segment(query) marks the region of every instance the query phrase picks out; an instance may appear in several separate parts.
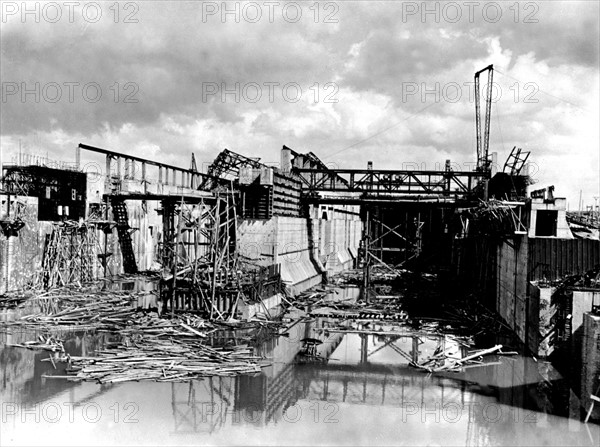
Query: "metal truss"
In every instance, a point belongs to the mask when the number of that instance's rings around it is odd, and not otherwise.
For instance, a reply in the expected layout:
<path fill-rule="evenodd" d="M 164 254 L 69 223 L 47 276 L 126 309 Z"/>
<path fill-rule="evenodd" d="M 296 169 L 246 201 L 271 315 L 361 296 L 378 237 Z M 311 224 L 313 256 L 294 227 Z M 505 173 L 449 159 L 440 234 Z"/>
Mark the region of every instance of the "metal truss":
<path fill-rule="evenodd" d="M 503 172 L 507 173 L 513 176 L 520 174 L 530 154 L 530 151 L 522 151 L 522 149 L 514 146 L 510 154 L 505 163 L 503 168 Z"/>
<path fill-rule="evenodd" d="M 203 180 L 199 189 L 210 190 L 219 185 L 217 179 L 232 180 L 238 178 L 240 166 L 249 166 L 257 168 L 267 166 L 259 162 L 260 158 L 250 158 L 236 153 L 225 148 L 215 159 L 208 169 L 207 175 Z"/>
<path fill-rule="evenodd" d="M 170 185 L 183 188 L 198 189 L 205 189 L 201 186 L 212 180 L 216 185 L 220 184 L 217 179 L 212 179 L 197 171 L 192 164 L 190 170 L 142 158 L 83 144 L 79 144 L 76 150 L 77 167 L 79 166 L 81 157 L 81 149 L 105 155 L 106 164 L 104 172 L 106 192 L 112 194 L 121 194 L 121 185 L 124 180 L 138 180 L 145 186 L 140 195 L 148 194 L 147 186 L 152 181 L 148 172 L 150 168 L 156 169 L 158 176 L 157 183 L 160 191 L 163 185 Z"/>
<path fill-rule="evenodd" d="M 328 191 L 335 192 L 357 192 L 383 196 L 387 195 L 410 194 L 432 196 L 454 196 L 458 198 L 471 198 L 475 193 L 480 180 L 484 178 L 487 174 L 473 171 L 434 171 L 347 169 L 316 169 L 294 168 L 293 172 L 301 178 L 304 187 L 310 192 Z"/>

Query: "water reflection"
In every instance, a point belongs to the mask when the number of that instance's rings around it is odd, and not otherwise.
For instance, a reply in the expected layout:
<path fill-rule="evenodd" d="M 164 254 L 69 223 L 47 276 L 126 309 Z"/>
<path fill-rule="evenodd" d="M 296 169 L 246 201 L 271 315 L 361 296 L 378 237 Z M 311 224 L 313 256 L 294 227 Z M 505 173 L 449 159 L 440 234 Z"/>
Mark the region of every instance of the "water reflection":
<path fill-rule="evenodd" d="M 214 336 L 211 343 L 245 343 L 256 338 L 256 353 L 272 360 L 272 364 L 256 376 L 209 377 L 184 383 L 125 383 L 111 386 L 52 379 L 43 376 L 64 374 L 59 363 L 56 370 L 47 360 L 49 353 L 8 347 L 7 344 L 32 340 L 38 335 L 33 331 L 3 333 L 0 340 L 2 415 L 2 444 L 84 445 L 161 444 L 261 444 L 284 445 L 310 444 L 445 445 L 597 445 L 600 441 L 599 427 L 568 418 L 571 396 L 561 377 L 549 366 L 521 356 L 492 358 L 488 365 L 455 373 L 429 375 L 408 366 L 409 361 L 419 355 L 429 356 L 440 343 L 452 343 L 447 337 L 373 334 L 336 332 L 327 318 L 304 319 L 290 327 L 285 336 L 273 336 L 275 330 L 264 327 L 248 331 L 225 331 Z M 106 333 L 62 333 L 66 349 L 73 355 L 88 355 L 115 339 L 115 335 Z M 320 341 L 311 355 L 307 355 L 302 339 L 313 338 Z M 371 326 L 373 332 L 388 332 L 395 325 L 383 323 Z M 340 293 L 335 299 L 353 299 L 354 291 Z"/>

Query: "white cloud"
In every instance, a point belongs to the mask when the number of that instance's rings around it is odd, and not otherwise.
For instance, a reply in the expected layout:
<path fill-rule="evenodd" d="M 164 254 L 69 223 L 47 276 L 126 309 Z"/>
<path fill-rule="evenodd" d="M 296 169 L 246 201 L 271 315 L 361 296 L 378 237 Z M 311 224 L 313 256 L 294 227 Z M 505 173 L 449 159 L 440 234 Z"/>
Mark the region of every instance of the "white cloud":
<path fill-rule="evenodd" d="M 200 164 L 207 163 L 225 147 L 249 155 L 277 161 L 283 143 L 299 150 L 311 150 L 324 159 L 336 159 L 346 167 L 363 167 L 370 158 L 380 167 L 401 167 L 406 163 L 427 164 L 432 167 L 448 158 L 462 163 L 474 160 L 474 106 L 465 83 L 472 82 L 474 72 L 492 62 L 497 69 L 494 79 L 502 89 L 502 97 L 492 110 L 491 149 L 499 152 L 501 163 L 514 145 L 532 151 L 532 159 L 540 165 L 539 182 L 551 182 L 572 199 L 583 188 L 585 198 L 598 193 L 598 79 L 598 5 L 593 2 L 545 2 L 540 5 L 537 24 L 514 23 L 511 16 L 496 25 L 481 21 L 437 24 L 398 20 L 400 6 L 392 2 L 340 2 L 335 23 L 323 23 L 325 10 L 316 22 L 307 8 L 303 20 L 293 24 L 281 19 L 257 23 L 202 21 L 201 8 L 177 3 L 167 6 L 148 2 L 140 4 L 137 24 L 115 23 L 107 19 L 87 26 L 80 18 L 74 23 L 23 23 L 16 19 L 2 25 L 0 75 L 4 83 L 97 82 L 104 92 L 99 102 L 84 101 L 78 91 L 74 102 L 22 101 L 19 94 L 3 98 L 0 141 L 5 155 L 18 152 L 19 139 L 24 150 L 60 158 L 70 157 L 75 146 L 81 142 L 162 160 L 185 168 L 193 150 Z M 206 83 L 297 82 L 306 93 L 297 103 L 282 101 L 280 91 L 275 101 L 222 101 L 219 93 L 207 101 L 201 93 Z M 410 81 L 428 87 L 456 82 L 464 88 L 459 102 L 432 103 L 431 96 L 403 98 L 402 84 Z M 325 103 L 323 85 L 334 81 L 339 87 L 336 103 Z M 124 103 L 126 81 L 136 84 L 138 103 Z M 310 86 L 319 83 L 319 101 L 315 102 Z M 114 101 L 114 83 L 119 82 L 119 101 Z M 538 102 L 525 102 L 527 95 Z"/>

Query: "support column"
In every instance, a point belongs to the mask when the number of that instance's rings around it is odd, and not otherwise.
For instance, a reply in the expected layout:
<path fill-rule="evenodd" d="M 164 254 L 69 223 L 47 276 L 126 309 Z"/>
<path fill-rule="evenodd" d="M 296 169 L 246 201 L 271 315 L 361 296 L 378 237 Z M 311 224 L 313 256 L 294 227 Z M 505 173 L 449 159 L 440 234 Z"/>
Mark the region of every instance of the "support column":
<path fill-rule="evenodd" d="M 105 174 L 105 194 L 110 194 L 111 192 L 111 187 L 110 189 L 111 181 L 111 166 L 112 156 L 107 154 L 106 157 Z"/>
<path fill-rule="evenodd" d="M 280 161 L 281 165 L 281 170 L 285 172 L 290 172 L 292 168 L 292 150 L 286 146 L 284 145 L 282 148 L 281 153 L 281 157 Z"/>
<path fill-rule="evenodd" d="M 412 350 L 411 355 L 412 353 L 412 359 L 413 363 L 418 364 L 419 355 L 418 346 L 418 341 L 419 341 L 417 336 L 413 336 L 412 339 Z"/>
<path fill-rule="evenodd" d="M 368 300 L 367 289 L 370 284 L 370 244 L 371 222 L 370 210 L 367 206 L 365 213 L 364 230 L 362 243 L 363 251 L 363 291 Z"/>
<path fill-rule="evenodd" d="M 143 188 L 145 195 L 147 192 L 146 171 L 146 163 L 144 162 L 142 162 L 141 167 L 141 180 L 143 183 Z"/>
<path fill-rule="evenodd" d="M 80 169 L 81 151 L 81 149 L 78 144 L 78 146 L 76 148 L 76 161 L 75 159 L 76 169 L 78 170 Z M 0 176 L 2 175 L 1 172 L 1 162 L 0 165 Z"/>
<path fill-rule="evenodd" d="M 360 363 L 365 365 L 368 361 L 368 335 L 366 334 L 359 334 L 359 335 L 361 339 L 361 358 Z"/>

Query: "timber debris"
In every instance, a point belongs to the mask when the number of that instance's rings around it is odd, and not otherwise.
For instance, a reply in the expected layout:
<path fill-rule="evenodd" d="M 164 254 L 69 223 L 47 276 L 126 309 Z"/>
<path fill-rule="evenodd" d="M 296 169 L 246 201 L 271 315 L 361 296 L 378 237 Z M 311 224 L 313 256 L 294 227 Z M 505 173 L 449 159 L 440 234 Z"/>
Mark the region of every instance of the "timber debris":
<path fill-rule="evenodd" d="M 192 337 L 183 336 L 163 338 L 159 335 L 152 337 L 147 336 L 135 341 L 125 341 L 112 348 L 99 351 L 94 357 L 66 357 L 70 364 L 69 372 L 73 374 L 72 380 L 92 380 L 102 383 L 110 383 L 145 380 L 166 381 L 184 381 L 196 378 L 215 375 L 228 376 L 240 374 L 257 373 L 261 371 L 260 358 L 252 354 L 252 349 L 247 346 L 236 346 L 230 349 L 209 347 L 200 340 L 192 338 L 197 334 L 192 333 Z"/>
<path fill-rule="evenodd" d="M 411 366 L 418 368 L 427 370 L 429 372 L 437 372 L 448 371 L 459 372 L 463 368 L 482 366 L 486 366 L 490 364 L 482 361 L 483 357 L 490 354 L 501 352 L 502 345 L 495 345 L 494 347 L 487 349 L 473 351 L 472 353 L 464 357 L 457 357 L 453 356 L 453 347 L 436 353 L 425 360 L 420 362 L 411 362 Z"/>
<path fill-rule="evenodd" d="M 50 351 L 56 353 L 46 361 L 67 363 L 67 376 L 48 376 L 48 377 L 109 383 L 144 380 L 167 381 L 184 381 L 200 377 L 215 375 L 231 375 L 256 373 L 268 364 L 261 357 L 253 355 L 253 348 L 247 345 L 213 347 L 208 345 L 207 338 L 221 327 L 193 314 L 179 314 L 173 319 L 162 319 L 155 313 L 140 312 L 136 307 L 138 300 L 145 292 L 116 291 L 103 289 L 101 282 L 83 287 L 65 287 L 48 291 L 37 297 L 38 311 L 15 320 L 2 323 L 6 327 L 41 328 L 44 332 L 92 330 L 119 334 L 120 340 L 96 352 L 94 356 L 84 357 L 72 356 L 66 352 L 62 340 L 56 335 L 40 335 L 38 340 L 9 345 L 17 347 Z"/>

